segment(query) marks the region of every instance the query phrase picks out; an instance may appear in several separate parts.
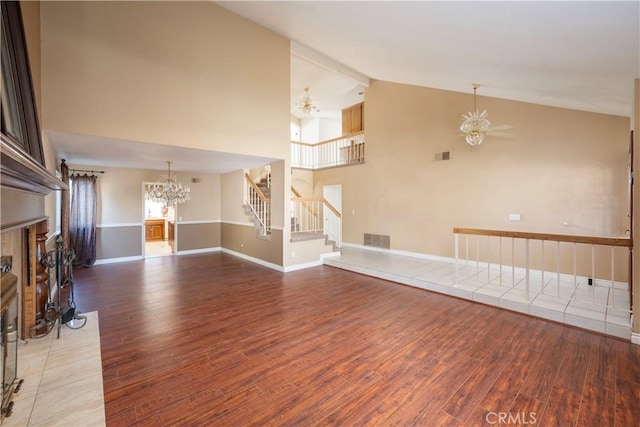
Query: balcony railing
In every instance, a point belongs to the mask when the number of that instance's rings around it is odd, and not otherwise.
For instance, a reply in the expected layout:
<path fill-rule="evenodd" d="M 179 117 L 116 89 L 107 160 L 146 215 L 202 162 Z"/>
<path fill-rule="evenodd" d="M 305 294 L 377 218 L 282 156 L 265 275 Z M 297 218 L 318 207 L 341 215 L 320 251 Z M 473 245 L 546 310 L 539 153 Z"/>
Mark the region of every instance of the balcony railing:
<path fill-rule="evenodd" d="M 365 138 L 364 131 L 359 132 L 343 136 L 314 144 L 292 141 L 291 148 L 291 157 L 292 167 L 315 170 L 346 165 L 364 163 L 365 159 Z"/>
<path fill-rule="evenodd" d="M 504 287 L 523 289 L 523 297 L 529 301 L 539 294 L 585 302 L 630 313 L 632 287 L 630 269 L 631 239 L 536 233 L 462 228 L 454 228 L 456 269 L 454 286 L 458 286 L 468 280 Z"/>

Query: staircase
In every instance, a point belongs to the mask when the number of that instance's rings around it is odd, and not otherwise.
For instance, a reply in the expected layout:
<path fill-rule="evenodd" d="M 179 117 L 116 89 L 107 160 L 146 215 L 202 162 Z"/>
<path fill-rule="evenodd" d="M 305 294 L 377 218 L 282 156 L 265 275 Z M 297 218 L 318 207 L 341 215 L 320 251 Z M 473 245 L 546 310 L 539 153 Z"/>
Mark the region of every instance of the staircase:
<path fill-rule="evenodd" d="M 246 202 L 244 206 L 245 211 L 251 218 L 254 224 L 254 228 L 258 229 L 258 237 L 269 240 L 271 237 L 271 209 L 270 198 L 271 194 L 270 181 L 270 175 L 268 174 L 257 183 L 254 182 L 250 175 L 247 173 L 245 174 L 247 189 Z"/>
<path fill-rule="evenodd" d="M 341 248 L 338 248 L 335 241 L 330 239 L 328 235 L 323 233 L 320 231 L 308 231 L 304 232 L 298 232 L 292 233 L 290 241 L 293 242 L 304 241 L 318 239 L 324 239 L 325 246 L 332 246 L 332 253 L 337 251 Z"/>
<path fill-rule="evenodd" d="M 324 218 L 332 213 L 324 210 L 335 210 L 324 198 L 305 198 L 293 187 L 291 187 L 292 194 L 291 223 L 291 242 L 297 242 L 318 239 L 324 239 L 325 246 L 332 246 L 332 252 L 339 250 L 339 242 L 332 238 L 328 232 L 324 228 Z"/>

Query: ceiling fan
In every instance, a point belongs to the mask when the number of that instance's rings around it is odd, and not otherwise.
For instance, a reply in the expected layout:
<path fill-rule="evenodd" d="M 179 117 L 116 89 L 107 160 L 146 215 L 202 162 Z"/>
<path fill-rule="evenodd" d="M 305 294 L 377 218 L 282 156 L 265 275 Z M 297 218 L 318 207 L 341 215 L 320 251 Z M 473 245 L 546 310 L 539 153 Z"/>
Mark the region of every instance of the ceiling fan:
<path fill-rule="evenodd" d="M 462 115 L 463 122 L 460 127 L 460 130 L 464 133 L 459 136 L 465 136 L 466 142 L 472 146 L 480 145 L 483 141 L 485 136 L 489 135 L 494 136 L 510 138 L 514 136 L 513 134 L 503 132 L 499 132 L 503 130 L 512 129 L 512 126 L 507 125 L 493 126 L 487 118 L 488 114 L 486 110 L 479 112 L 476 105 L 476 92 L 480 85 L 476 83 L 472 83 L 473 93 L 473 109 L 474 110 Z"/>

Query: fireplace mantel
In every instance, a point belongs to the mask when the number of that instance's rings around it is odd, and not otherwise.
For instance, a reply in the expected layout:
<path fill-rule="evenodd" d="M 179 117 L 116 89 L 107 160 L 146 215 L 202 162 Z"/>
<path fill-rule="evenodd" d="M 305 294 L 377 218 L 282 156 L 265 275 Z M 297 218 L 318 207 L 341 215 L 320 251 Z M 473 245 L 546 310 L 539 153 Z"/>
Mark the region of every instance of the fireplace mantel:
<path fill-rule="evenodd" d="M 22 150 L 15 146 L 5 135 L 0 135 L 0 141 L 1 145 L 0 150 L 1 154 L 0 161 L 0 182 L 2 187 L 15 189 L 43 195 L 47 194 L 53 190 L 62 190 L 68 188 L 66 184 L 53 175 L 43 166 Z"/>
<path fill-rule="evenodd" d="M 0 185 L 4 188 L 16 189 L 44 196 L 53 190 L 67 189 L 67 185 L 54 176 L 45 166 L 45 162 L 30 65 L 24 32 L 20 2 L 2 2 L 2 62 L 2 102 L 0 126 Z"/>

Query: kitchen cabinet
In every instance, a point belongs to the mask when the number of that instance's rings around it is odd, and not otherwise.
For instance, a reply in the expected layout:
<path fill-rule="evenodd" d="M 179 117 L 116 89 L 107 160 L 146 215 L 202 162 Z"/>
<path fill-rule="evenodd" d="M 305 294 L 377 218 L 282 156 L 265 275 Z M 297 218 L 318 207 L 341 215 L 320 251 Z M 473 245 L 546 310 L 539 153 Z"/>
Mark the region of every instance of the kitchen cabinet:
<path fill-rule="evenodd" d="M 165 236 L 165 219 L 150 219 L 145 221 L 145 241 L 160 241 L 164 240 Z"/>

